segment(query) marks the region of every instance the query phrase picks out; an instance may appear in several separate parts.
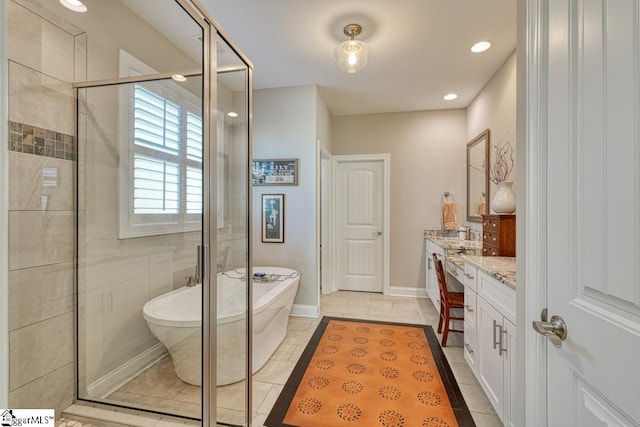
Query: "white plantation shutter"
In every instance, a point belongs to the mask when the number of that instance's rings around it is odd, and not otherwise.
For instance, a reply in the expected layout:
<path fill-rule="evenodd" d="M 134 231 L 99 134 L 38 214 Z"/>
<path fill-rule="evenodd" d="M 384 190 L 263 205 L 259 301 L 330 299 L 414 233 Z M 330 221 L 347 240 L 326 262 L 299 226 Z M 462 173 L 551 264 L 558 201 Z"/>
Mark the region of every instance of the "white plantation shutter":
<path fill-rule="evenodd" d="M 149 157 L 136 153 L 134 157 L 134 204 L 133 208 L 135 214 L 179 214 L 180 209 L 180 169 L 179 164 Z"/>
<path fill-rule="evenodd" d="M 120 85 L 118 89 L 118 123 L 120 171 L 119 176 L 119 238 L 127 238 L 193 231 L 199 230 L 202 219 L 203 205 L 203 128 L 201 98 L 184 87 L 168 79 Z M 120 48 L 119 53 L 119 76 L 123 77 L 153 74 L 157 72 Z"/>
<path fill-rule="evenodd" d="M 197 113 L 197 107 L 166 90 L 163 86 L 156 83 L 133 84 L 133 101 L 132 110 L 130 151 L 131 173 L 130 180 L 132 184 L 130 188 L 129 225 L 137 229 L 135 236 L 146 235 L 140 229 L 151 226 L 149 235 L 176 232 L 178 226 L 182 227 L 187 224 L 199 224 L 202 212 L 203 184 L 202 162 L 203 150 L 202 144 L 203 132 L 202 118 Z"/>
<path fill-rule="evenodd" d="M 187 157 L 191 160 L 195 160 L 202 163 L 202 157 L 203 153 L 202 146 L 203 136 L 202 121 L 201 117 L 191 112 L 187 112 L 186 116 L 187 120 L 187 135 L 186 139 L 187 143 Z"/>
<path fill-rule="evenodd" d="M 133 214 L 180 214 L 180 206 L 181 167 L 180 163 L 181 108 L 177 105 L 136 83 L 134 87 L 134 107 L 133 136 L 135 147 L 134 151 L 133 186 Z"/>
<path fill-rule="evenodd" d="M 202 214 L 202 199 L 203 195 L 202 182 L 203 176 L 202 169 L 198 169 L 187 167 L 186 186 L 186 214 Z"/>
<path fill-rule="evenodd" d="M 186 171 L 186 214 L 202 214 L 203 187 L 202 161 L 203 151 L 202 147 L 203 135 L 203 129 L 201 117 L 191 112 L 187 112 L 186 117 L 186 141 L 187 143 L 186 154 L 188 165 Z"/>

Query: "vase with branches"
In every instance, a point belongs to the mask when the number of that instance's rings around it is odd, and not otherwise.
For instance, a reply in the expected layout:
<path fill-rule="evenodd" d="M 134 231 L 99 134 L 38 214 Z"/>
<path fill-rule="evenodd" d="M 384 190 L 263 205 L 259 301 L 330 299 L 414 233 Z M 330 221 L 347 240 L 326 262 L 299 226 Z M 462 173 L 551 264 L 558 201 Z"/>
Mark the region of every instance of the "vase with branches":
<path fill-rule="evenodd" d="M 515 198 L 512 188 L 514 182 L 508 181 L 514 167 L 514 159 L 513 146 L 507 139 L 503 138 L 502 140 L 491 147 L 492 159 L 487 171 L 491 182 L 497 185 L 497 190 L 491 201 L 491 208 L 498 213 L 513 213 L 516 207 Z"/>
<path fill-rule="evenodd" d="M 513 147 L 509 141 L 503 138 L 501 141 L 493 145 L 491 152 L 493 158 L 488 168 L 488 172 L 490 181 L 497 185 L 503 182 L 507 181 L 514 167 L 514 156 Z"/>

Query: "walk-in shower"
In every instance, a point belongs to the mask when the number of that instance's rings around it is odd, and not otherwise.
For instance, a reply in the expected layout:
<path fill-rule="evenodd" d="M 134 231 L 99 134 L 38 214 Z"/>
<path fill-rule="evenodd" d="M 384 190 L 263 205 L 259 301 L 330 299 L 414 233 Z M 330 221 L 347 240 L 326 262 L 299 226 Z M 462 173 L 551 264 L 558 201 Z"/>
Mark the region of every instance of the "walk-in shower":
<path fill-rule="evenodd" d="M 8 83 L 8 201 L 11 238 L 9 245 L 9 349 L 8 408 L 54 408 L 59 418 L 73 402 L 117 410 L 199 420 L 205 424 L 248 425 L 251 419 L 250 294 L 246 280 L 235 284 L 234 294 L 241 313 L 234 338 L 235 357 L 218 362 L 218 272 L 231 269 L 250 271 L 249 171 L 251 123 L 251 63 L 226 36 L 198 0 L 82 0 L 86 8 L 68 8 L 56 0 L 3 0 L 0 9 L 0 56 L 3 60 L 0 83 Z M 186 357 L 198 377 L 183 381 L 177 373 L 172 355 L 150 330 L 142 309 L 149 300 L 187 286 L 200 291 L 197 305 L 189 309 L 194 329 L 187 336 L 200 342 Z M 233 384 L 217 387 L 219 371 L 245 372 Z M 169 312 L 177 308 L 168 303 L 163 309 Z"/>
<path fill-rule="evenodd" d="M 188 418 L 212 424 L 247 425 L 250 419 L 250 309 L 250 292 L 246 280 L 235 284 L 234 295 L 240 314 L 235 334 L 235 357 L 216 363 L 220 297 L 215 284 L 219 270 L 240 269 L 250 272 L 249 223 L 249 189 L 251 64 L 218 28 L 198 0 L 83 0 L 87 10 L 69 9 L 54 0 L 7 0 L 9 89 L 12 171 L 25 171 L 16 184 L 36 182 L 38 197 L 17 198 L 14 209 L 33 224 L 33 234 L 15 234 L 22 248 L 32 248 L 41 258 L 13 256 L 14 276 L 37 292 L 33 319 L 10 311 L 13 324 L 11 386 L 16 407 L 21 407 L 20 395 L 30 393 L 29 407 L 54 408 L 59 412 L 76 400 Z M 186 377 L 176 370 L 177 355 L 185 346 L 170 344 L 149 327 L 142 309 L 149 300 L 182 288 L 198 289 L 197 304 L 189 309 L 192 329 L 174 339 L 197 342 L 182 358 L 193 368 Z M 216 387 L 219 371 L 242 372 L 230 386 Z M 228 396 L 233 386 L 233 405 L 221 406 L 217 395 Z M 170 302 L 162 308 L 170 314 L 179 307 Z M 42 338 L 30 341 L 20 329 Z M 47 391 L 34 393 L 33 383 Z M 14 302 L 22 299 L 16 287 Z"/>
<path fill-rule="evenodd" d="M 249 67 L 227 42 L 199 17 L 188 3 L 165 0 L 161 6 L 153 2 L 132 2 L 131 9 L 135 22 L 139 46 L 117 46 L 117 77 L 76 84 L 78 104 L 77 246 L 78 260 L 78 398 L 198 419 L 211 410 L 211 420 L 237 425 L 247 424 L 249 386 L 246 381 L 248 361 L 248 292 L 246 280 L 236 287 L 234 304 L 241 303 L 241 316 L 233 338 L 236 350 L 234 357 L 223 360 L 215 356 L 222 343 L 216 342 L 217 328 L 224 327 L 216 314 L 225 303 L 216 292 L 216 269 L 248 268 L 248 177 L 249 140 L 248 111 Z M 193 295 L 192 286 L 200 295 L 180 330 L 145 319 L 143 308 L 149 300 L 165 294 Z M 216 386 L 215 378 L 226 371 L 244 372 L 233 383 L 236 396 L 233 407 L 211 406 L 216 394 L 227 392 Z M 172 319 L 180 310 L 180 298 L 166 298 L 161 310 Z M 87 32 L 88 50 L 91 61 L 92 33 Z M 165 20 L 151 18 L 159 7 Z"/>
<path fill-rule="evenodd" d="M 78 391 L 81 398 L 199 419 L 201 415 L 203 300 L 197 248 L 203 244 L 203 193 L 205 188 L 203 107 L 202 102 L 202 74 L 194 74 L 177 83 L 172 77 L 140 81 L 81 87 L 78 91 L 79 106 L 78 187 Z M 246 189 L 247 152 L 246 122 L 239 117 L 246 108 L 246 70 L 226 71 L 218 76 L 216 122 L 216 150 L 209 151 L 216 161 L 208 171 L 216 176 L 216 245 L 211 264 L 229 268 L 247 268 L 247 252 Z M 236 322 L 233 358 L 217 359 L 215 375 L 231 371 L 244 373 L 234 383 L 246 378 L 247 355 L 247 286 L 246 281 L 236 284 L 233 304 L 239 304 L 242 315 Z M 153 298 L 167 294 L 193 295 L 195 291 L 200 295 L 184 314 L 189 316 L 176 333 L 169 333 L 168 320 L 151 322 L 143 316 L 143 307 Z M 234 408 L 222 408 L 218 418 L 233 424 L 242 424 L 246 402 L 241 398 Z M 167 297 L 161 309 L 170 319 L 180 316 L 182 300 Z M 218 292 L 212 315 L 228 304 Z M 216 327 L 225 328 L 224 321 L 216 315 Z M 126 53 L 120 63 L 134 60 Z M 135 70 L 145 69 L 137 61 Z"/>

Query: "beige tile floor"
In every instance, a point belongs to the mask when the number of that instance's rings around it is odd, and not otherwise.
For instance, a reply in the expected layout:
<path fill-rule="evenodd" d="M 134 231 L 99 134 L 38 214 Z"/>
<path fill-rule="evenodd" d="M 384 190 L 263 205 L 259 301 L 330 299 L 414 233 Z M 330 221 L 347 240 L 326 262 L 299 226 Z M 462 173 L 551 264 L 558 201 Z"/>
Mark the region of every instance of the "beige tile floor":
<path fill-rule="evenodd" d="M 184 383 L 175 376 L 171 360 L 167 357 L 126 384 L 110 396 L 110 400 L 134 404 L 139 407 L 159 409 L 188 417 L 198 417 L 200 412 L 199 388 Z M 390 321 L 419 324 L 437 325 L 437 313 L 430 300 L 408 297 L 393 297 L 372 293 L 341 291 L 321 297 L 321 315 L 362 319 Z M 253 426 L 261 427 L 302 352 L 321 319 L 290 317 L 287 334 L 283 342 L 264 367 L 253 376 Z M 503 425 L 463 357 L 462 334 L 452 334 L 444 351 L 476 424 L 480 427 L 490 427 Z M 218 421 L 233 424 L 242 424 L 244 401 L 244 382 L 218 388 Z"/>

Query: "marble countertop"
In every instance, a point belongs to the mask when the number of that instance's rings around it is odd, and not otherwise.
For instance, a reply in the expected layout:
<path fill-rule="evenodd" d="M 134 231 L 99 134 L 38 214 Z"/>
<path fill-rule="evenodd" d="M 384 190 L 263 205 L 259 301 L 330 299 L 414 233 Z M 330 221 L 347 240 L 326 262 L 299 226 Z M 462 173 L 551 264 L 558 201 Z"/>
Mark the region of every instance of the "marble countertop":
<path fill-rule="evenodd" d="M 439 246 L 446 250 L 452 250 L 481 249 L 482 245 L 480 241 L 470 240 L 460 240 L 457 236 L 453 237 L 443 236 L 442 231 L 438 230 L 424 230 L 424 238 L 433 242 Z"/>
<path fill-rule="evenodd" d="M 482 241 L 472 240 L 460 240 L 456 237 L 444 236 L 442 230 L 434 230 L 426 229 L 424 232 L 424 238 L 433 242 L 447 251 L 447 261 L 463 271 L 465 262 L 470 262 L 478 268 L 501 282 L 514 289 L 516 286 L 516 274 L 515 257 L 505 257 L 481 256 Z"/>
<path fill-rule="evenodd" d="M 481 256 L 461 254 L 458 258 L 463 262 L 468 262 L 474 265 L 478 268 L 501 282 L 514 289 L 516 288 L 516 257 Z"/>

